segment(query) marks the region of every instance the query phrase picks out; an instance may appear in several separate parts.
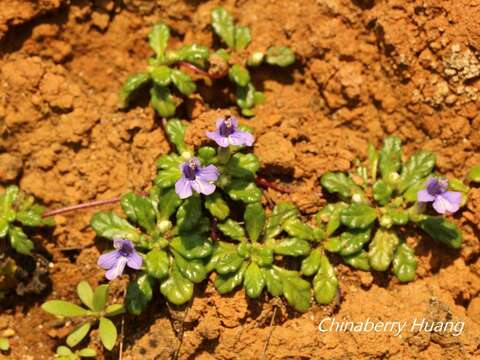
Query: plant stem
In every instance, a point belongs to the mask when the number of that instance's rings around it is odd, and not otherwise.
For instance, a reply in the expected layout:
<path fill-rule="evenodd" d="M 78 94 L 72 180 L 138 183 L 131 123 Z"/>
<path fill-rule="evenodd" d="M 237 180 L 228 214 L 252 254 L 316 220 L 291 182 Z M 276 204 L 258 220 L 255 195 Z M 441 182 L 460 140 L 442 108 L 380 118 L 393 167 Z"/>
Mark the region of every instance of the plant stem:
<path fill-rule="evenodd" d="M 185 61 L 178 61 L 177 63 L 179 66 L 187 68 L 200 75 L 206 77 L 211 78 L 210 74 L 202 69 L 201 69 L 194 65 Z"/>
<path fill-rule="evenodd" d="M 281 193 L 289 193 L 290 191 L 282 185 L 276 184 L 272 182 L 260 177 L 256 177 L 256 179 L 255 180 L 257 185 L 265 189 L 271 188 Z"/>

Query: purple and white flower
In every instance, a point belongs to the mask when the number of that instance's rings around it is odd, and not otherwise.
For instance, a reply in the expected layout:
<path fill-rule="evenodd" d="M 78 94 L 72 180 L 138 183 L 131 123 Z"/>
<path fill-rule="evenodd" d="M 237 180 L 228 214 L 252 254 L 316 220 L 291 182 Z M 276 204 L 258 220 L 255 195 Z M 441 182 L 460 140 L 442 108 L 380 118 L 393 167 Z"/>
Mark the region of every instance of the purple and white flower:
<path fill-rule="evenodd" d="M 252 146 L 254 141 L 253 135 L 247 132 L 238 130 L 238 123 L 236 118 L 228 116 L 224 118 L 218 118 L 216 124 L 217 130 L 213 132 L 206 132 L 206 136 L 213 140 L 221 147 L 227 147 L 230 145 L 239 145 Z"/>
<path fill-rule="evenodd" d="M 175 190 L 177 194 L 181 199 L 185 199 L 191 196 L 193 192 L 192 189 L 196 192 L 206 195 L 210 195 L 214 192 L 216 187 L 213 183 L 219 177 L 219 173 L 217 169 L 213 164 L 205 167 L 201 167 L 200 161 L 196 158 L 192 158 L 192 159 L 179 165 L 183 176 L 175 183 Z"/>
<path fill-rule="evenodd" d="M 430 178 L 426 184 L 426 189 L 422 190 L 417 193 L 417 198 L 419 202 L 424 203 L 432 202 L 432 205 L 436 212 L 442 214 L 448 214 L 456 212 L 459 208 L 461 204 L 461 192 L 447 191 L 448 187 L 448 180 L 444 178 Z"/>
<path fill-rule="evenodd" d="M 112 280 L 122 275 L 126 265 L 127 266 L 138 271 L 141 267 L 144 259 L 136 252 L 133 244 L 131 241 L 121 238 L 117 238 L 113 240 L 115 250 L 101 255 L 98 260 L 98 265 L 105 270 L 107 270 L 105 276 L 108 280 Z"/>

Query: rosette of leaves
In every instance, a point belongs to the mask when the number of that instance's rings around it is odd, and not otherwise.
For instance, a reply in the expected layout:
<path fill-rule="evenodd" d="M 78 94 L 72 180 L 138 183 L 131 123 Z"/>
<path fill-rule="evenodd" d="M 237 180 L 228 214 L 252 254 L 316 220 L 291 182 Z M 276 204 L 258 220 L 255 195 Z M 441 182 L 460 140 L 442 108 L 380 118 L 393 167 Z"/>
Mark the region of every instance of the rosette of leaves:
<path fill-rule="evenodd" d="M 94 291 L 87 281 L 81 281 L 77 286 L 77 295 L 86 308 L 78 305 L 74 303 L 62 300 L 53 300 L 45 302 L 41 307 L 45 311 L 53 315 L 65 318 L 72 318 L 72 322 L 79 318 L 78 324 L 72 332 L 66 337 L 66 343 L 71 349 L 81 343 L 87 336 L 94 325 L 98 324 L 98 332 L 101 342 L 106 349 L 111 351 L 115 345 L 118 333 L 114 323 L 109 319 L 124 313 L 124 304 L 115 304 L 107 305 L 108 295 L 108 284 L 98 286 Z M 63 359 L 77 359 L 79 356 L 84 357 L 95 357 L 95 352 L 90 349 L 83 349 L 73 353 L 69 348 L 64 346 L 57 349 L 57 355 Z"/>
<path fill-rule="evenodd" d="M 135 93 L 141 88 L 145 86 L 150 86 L 151 105 L 160 116 L 167 118 L 174 116 L 176 109 L 180 102 L 179 97 L 173 94 L 173 90 L 182 96 L 189 96 L 196 91 L 196 84 L 190 76 L 175 65 L 182 61 L 197 67 L 205 67 L 209 55 L 209 51 L 207 47 L 195 44 L 191 45 L 185 45 L 177 49 L 168 49 L 168 43 L 170 36 L 170 30 L 168 26 L 162 23 L 155 24 L 149 35 L 149 44 L 155 53 L 154 56 L 148 59 L 148 66 L 146 71 L 132 75 L 126 80 L 119 93 L 120 106 L 123 108 L 128 106 Z"/>
<path fill-rule="evenodd" d="M 34 247 L 33 243 L 23 231 L 22 227 L 30 227 L 53 226 L 54 222 L 53 218 L 42 218 L 45 208 L 35 203 L 34 197 L 27 195 L 20 191 L 17 186 L 11 185 L 6 188 L 4 192 L 0 195 L 0 239 L 7 238 L 10 245 L 15 251 L 21 254 L 29 255 Z"/>
<path fill-rule="evenodd" d="M 224 62 L 224 67 L 228 67 L 228 77 L 236 86 L 236 102 L 244 116 L 254 116 L 253 107 L 264 102 L 264 94 L 256 90 L 251 80 L 251 76 L 247 67 L 256 67 L 264 63 L 281 67 L 286 67 L 290 65 L 296 60 L 293 51 L 289 48 L 285 46 L 273 46 L 268 48 L 266 52 L 256 51 L 248 49 L 250 56 L 242 62 L 238 63 L 241 56 L 231 56 L 233 52 L 244 52 L 252 41 L 250 29 L 245 26 L 240 26 L 236 24 L 232 15 L 222 7 L 217 7 L 211 11 L 211 21 L 213 30 L 216 34 L 229 49 L 218 49 L 212 56 L 217 60 L 210 63 Z"/>
<path fill-rule="evenodd" d="M 351 174 L 337 173 L 327 173 L 322 176 L 321 184 L 329 193 L 338 194 L 339 202 L 328 205 L 317 214 L 317 221 L 324 224 L 325 236 L 325 249 L 338 255 L 348 264 L 355 268 L 366 270 L 385 271 L 390 268 L 395 276 L 402 282 L 412 281 L 415 277 L 417 263 L 413 250 L 399 234 L 402 227 L 414 225 L 425 232 L 434 239 L 456 249 L 461 246 L 462 236 L 455 224 L 442 217 L 424 213 L 417 202 L 417 192 L 425 188 L 427 178 L 432 177 L 436 159 L 433 153 L 421 150 L 403 161 L 401 140 L 395 136 L 385 138 L 382 149 L 378 151 L 370 144 L 368 150 L 368 158 L 365 166 L 361 165 Z M 451 188 L 465 193 L 465 185 L 456 180 L 450 182 Z"/>
<path fill-rule="evenodd" d="M 216 183 L 217 189 L 213 194 L 202 198 L 203 205 L 216 219 L 225 220 L 230 214 L 229 200 L 248 204 L 261 201 L 262 192 L 255 182 L 256 173 L 260 167 L 260 162 L 254 154 L 240 152 L 244 148 L 240 146 L 231 146 L 227 149 L 216 149 L 209 146 L 203 146 L 198 149 L 195 155 L 200 161 L 203 166 L 214 164 L 220 172 L 220 176 Z M 155 180 L 155 185 L 164 191 L 168 191 L 174 188 L 176 181 L 181 177 L 180 164 L 193 156 L 193 151 L 186 146 L 184 139 L 186 126 L 176 119 L 172 119 L 167 122 L 165 130 L 170 141 L 175 146 L 176 152 L 161 156 L 157 162 L 158 171 Z M 244 131 L 251 131 L 247 127 L 239 126 Z"/>
<path fill-rule="evenodd" d="M 297 310 L 303 312 L 307 311 L 310 305 L 311 295 L 310 283 L 302 278 L 300 272 L 286 269 L 280 265 L 284 257 L 299 257 L 308 255 L 310 251 L 310 242 L 315 240 L 315 232 L 299 227 L 297 222 L 298 218 L 298 211 L 292 204 L 284 203 L 276 205 L 270 215 L 266 215 L 261 203 L 251 203 L 246 206 L 243 218 L 243 223 L 230 219 L 218 224 L 218 229 L 231 241 L 218 241 L 215 245 L 215 249 L 207 267 L 208 270 L 215 270 L 218 275 L 215 281 L 215 286 L 221 294 L 230 292 L 238 286 L 242 286 L 249 298 L 258 298 L 262 293 L 264 289 L 273 296 L 284 296 L 289 304 Z"/>

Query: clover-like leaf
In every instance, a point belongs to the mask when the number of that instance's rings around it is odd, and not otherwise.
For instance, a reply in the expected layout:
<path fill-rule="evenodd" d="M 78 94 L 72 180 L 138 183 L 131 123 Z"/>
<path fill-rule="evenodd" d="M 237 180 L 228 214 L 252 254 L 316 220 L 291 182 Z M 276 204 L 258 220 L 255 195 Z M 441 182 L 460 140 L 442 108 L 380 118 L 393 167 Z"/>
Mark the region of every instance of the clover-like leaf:
<path fill-rule="evenodd" d="M 314 233 L 312 228 L 308 225 L 302 222 L 297 218 L 291 218 L 286 220 L 283 224 L 283 228 L 290 236 L 310 241 L 314 241 Z"/>
<path fill-rule="evenodd" d="M 117 216 L 117 215 L 112 212 L 98 212 L 92 217 L 91 224 L 92 227 L 98 236 L 113 240 L 115 238 L 124 238 L 135 242 L 140 239 L 140 234 L 135 227 L 134 227 L 126 220 Z"/>
<path fill-rule="evenodd" d="M 407 282 L 411 281 L 415 279 L 417 265 L 417 261 L 415 257 L 414 251 L 403 241 L 397 248 L 393 260 L 393 264 L 392 268 L 395 275 L 401 282 Z"/>
<path fill-rule="evenodd" d="M 379 166 L 381 171 L 382 177 L 388 184 L 392 183 L 391 176 L 399 171 L 401 166 L 402 148 L 401 142 L 400 138 L 394 136 L 390 136 L 385 138 L 383 146 L 380 152 L 379 159 Z"/>
<path fill-rule="evenodd" d="M 368 227 L 376 220 L 377 216 L 375 209 L 366 204 L 360 203 L 353 203 L 347 208 L 341 211 L 340 217 L 341 223 L 352 229 L 365 229 Z"/>
<path fill-rule="evenodd" d="M 364 245 L 370 240 L 371 232 L 371 227 L 361 230 L 356 229 L 348 231 L 343 232 L 340 236 L 340 241 L 341 247 L 339 253 L 343 256 L 347 256 L 356 253 L 362 249 Z"/>
<path fill-rule="evenodd" d="M 244 274 L 248 265 L 248 262 L 244 261 L 237 271 L 231 273 L 219 275 L 215 281 L 215 287 L 219 292 L 221 294 L 225 294 L 231 292 L 233 289 L 241 284 L 244 278 Z"/>
<path fill-rule="evenodd" d="M 320 266 L 321 260 L 323 255 L 322 254 L 321 249 L 317 248 L 317 249 L 312 250 L 309 255 L 305 258 L 303 260 L 301 264 L 301 271 L 304 275 L 309 276 L 311 276 L 315 274 L 318 270 Z"/>
<path fill-rule="evenodd" d="M 260 163 L 257 157 L 253 154 L 249 154 L 235 153 L 229 160 L 225 167 L 225 173 L 236 178 L 241 178 L 253 180 L 257 171 L 258 171 L 260 167 Z"/>
<path fill-rule="evenodd" d="M 130 220 L 138 224 L 148 231 L 151 231 L 155 225 L 156 213 L 154 208 L 152 204 L 149 199 L 130 192 L 131 193 L 124 194 L 121 198 L 121 205 L 123 210 Z"/>
<path fill-rule="evenodd" d="M 266 222 L 265 231 L 265 237 L 268 239 L 276 237 L 277 235 L 281 233 L 284 222 L 291 218 L 295 218 L 299 215 L 299 211 L 293 204 L 289 203 L 279 203 L 273 208 L 272 212 L 268 218 Z"/>
<path fill-rule="evenodd" d="M 70 317 L 85 316 L 89 315 L 89 311 L 83 308 L 78 305 L 65 301 L 59 300 L 51 300 L 42 304 L 41 308 L 45 311 L 51 314 L 58 316 Z"/>
<path fill-rule="evenodd" d="M 250 30 L 249 28 L 245 26 L 245 27 L 236 26 L 235 29 L 235 50 L 239 51 L 246 48 L 250 43 L 252 39 L 251 36 Z"/>
<path fill-rule="evenodd" d="M 242 179 L 233 179 L 229 185 L 225 189 L 230 198 L 237 201 L 241 201 L 245 203 L 250 203 L 259 202 L 261 199 L 262 193 L 260 189 L 252 182 L 247 181 Z"/>
<path fill-rule="evenodd" d="M 115 326 L 111 320 L 105 317 L 101 317 L 99 323 L 99 333 L 100 339 L 103 345 L 107 350 L 111 351 L 115 345 L 117 338 L 117 330 Z"/>
<path fill-rule="evenodd" d="M 133 97 L 134 93 L 149 82 L 151 78 L 149 73 L 142 72 L 129 76 L 125 82 L 120 90 L 118 96 L 121 109 L 128 106 Z"/>
<path fill-rule="evenodd" d="M 462 234 L 458 229 L 456 225 L 448 221 L 441 217 L 430 217 L 430 216 L 425 219 L 420 221 L 418 224 L 423 231 L 424 231 L 434 239 L 443 243 L 452 248 L 457 249 L 461 248 L 462 240 Z"/>
<path fill-rule="evenodd" d="M 294 53 L 289 47 L 285 46 L 273 46 L 268 49 L 266 55 L 266 62 L 271 65 L 274 65 L 282 67 L 286 67 L 294 63 L 295 57 Z"/>
<path fill-rule="evenodd" d="M 156 84 L 150 89 L 151 99 L 151 105 L 161 117 L 167 118 L 171 117 L 175 114 L 176 108 L 176 103 L 168 88 L 169 87 L 161 86 Z"/>
<path fill-rule="evenodd" d="M 135 315 L 140 315 L 147 306 L 148 302 L 152 299 L 152 292 L 153 280 L 146 274 L 144 274 L 129 283 L 127 289 L 127 293 L 125 297 L 125 303 L 129 312 Z"/>
<path fill-rule="evenodd" d="M 337 193 L 343 198 L 350 198 L 357 193 L 361 193 L 361 189 L 351 178 L 347 176 L 343 173 L 337 173 L 327 172 L 322 176 L 321 181 L 322 186 L 330 193 Z"/>
<path fill-rule="evenodd" d="M 419 152 L 411 156 L 405 164 L 403 165 L 399 180 L 397 187 L 399 192 L 402 193 L 408 189 L 412 185 L 416 182 L 430 175 L 435 165 L 436 160 L 436 156 L 432 153 L 427 151 L 419 151 Z"/>
<path fill-rule="evenodd" d="M 171 74 L 171 78 L 174 84 L 180 92 L 184 95 L 188 96 L 192 94 L 192 93 L 196 91 L 196 85 L 195 83 L 190 76 L 180 70 L 172 69 Z"/>
<path fill-rule="evenodd" d="M 344 256 L 343 258 L 345 262 L 346 263 L 354 268 L 359 269 L 365 271 L 369 271 L 370 269 L 369 257 L 368 253 L 364 250 L 362 250 L 357 253 L 348 256 Z"/>
<path fill-rule="evenodd" d="M 149 44 L 155 52 L 157 56 L 161 57 L 164 53 L 166 49 L 170 35 L 170 30 L 168 26 L 162 23 L 159 23 L 154 25 L 149 35 Z"/>
<path fill-rule="evenodd" d="M 211 195 L 205 198 L 204 204 L 208 211 L 216 218 L 220 220 L 225 220 L 229 216 L 230 212 L 229 206 L 219 193 L 216 192 Z"/>
<path fill-rule="evenodd" d="M 276 254 L 291 256 L 302 256 L 307 255 L 310 251 L 310 244 L 306 241 L 302 239 L 296 238 L 291 238 L 283 240 L 278 242 L 274 245 L 273 249 Z"/>
<path fill-rule="evenodd" d="M 218 224 L 217 226 L 220 231 L 227 236 L 233 239 L 234 240 L 240 241 L 244 241 L 246 238 L 246 236 L 244 228 L 236 221 L 231 219 L 227 219 L 227 221 L 223 223 Z"/>
<path fill-rule="evenodd" d="M 67 346 L 74 347 L 80 343 L 86 336 L 90 330 L 91 328 L 91 323 L 88 321 L 79 325 L 70 333 L 66 339 Z"/>
<path fill-rule="evenodd" d="M 8 230 L 9 240 L 10 238 L 10 244 L 15 251 L 21 254 L 27 255 L 30 254 L 34 246 L 32 241 L 28 239 L 27 235 L 23 231 L 20 227 L 10 226 Z"/>
<path fill-rule="evenodd" d="M 244 67 L 237 64 L 234 64 L 229 70 L 229 76 L 230 80 L 234 82 L 238 85 L 242 87 L 245 87 L 250 81 L 250 75 L 247 69 Z"/>
<path fill-rule="evenodd" d="M 261 271 L 258 265 L 255 262 L 251 262 L 247 268 L 244 275 L 244 287 L 247 295 L 251 298 L 258 298 L 262 292 L 265 286 L 265 280 Z"/>
<path fill-rule="evenodd" d="M 265 213 L 261 204 L 259 203 L 252 203 L 247 205 L 244 215 L 245 225 L 249 237 L 252 242 L 256 242 L 259 238 L 263 230 L 265 223 Z"/>
<path fill-rule="evenodd" d="M 235 46 L 235 26 L 233 17 L 222 7 L 218 7 L 212 10 L 211 15 L 212 26 L 215 32 L 224 42 L 228 47 L 233 49 Z"/>
<path fill-rule="evenodd" d="M 335 297 L 337 293 L 338 283 L 334 269 L 325 255 L 321 255 L 320 260 L 320 265 L 318 271 L 313 280 L 313 289 L 315 298 L 318 304 L 329 304 Z"/>
<path fill-rule="evenodd" d="M 386 205 L 389 201 L 393 192 L 394 189 L 384 181 L 385 180 L 379 179 L 373 186 L 373 196 L 376 201 L 381 205 Z"/>
<path fill-rule="evenodd" d="M 377 271 L 383 271 L 387 270 L 391 263 L 394 257 L 395 252 L 398 246 L 400 241 L 396 233 L 390 230 L 384 230 L 380 228 L 375 234 L 372 241 L 369 246 L 369 250 L 368 254 L 370 266 Z"/>

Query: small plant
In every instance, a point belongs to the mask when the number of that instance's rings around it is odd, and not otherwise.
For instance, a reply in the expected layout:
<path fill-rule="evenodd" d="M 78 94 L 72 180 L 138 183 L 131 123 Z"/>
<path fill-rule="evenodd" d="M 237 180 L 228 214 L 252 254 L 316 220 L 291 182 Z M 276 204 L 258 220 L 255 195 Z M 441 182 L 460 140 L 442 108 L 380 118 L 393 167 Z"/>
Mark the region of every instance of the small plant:
<path fill-rule="evenodd" d="M 68 347 L 66 346 L 59 346 L 56 351 L 55 358 L 55 359 L 60 360 L 79 360 L 82 358 L 95 358 L 97 354 L 95 350 L 90 348 L 85 348 L 73 351 Z"/>
<path fill-rule="evenodd" d="M 77 286 L 77 294 L 81 301 L 87 308 L 82 307 L 76 304 L 67 301 L 59 300 L 53 300 L 45 302 L 42 306 L 43 310 L 53 315 L 70 318 L 80 318 L 81 320 L 74 330 L 67 336 L 66 341 L 67 345 L 72 348 L 78 345 L 89 333 L 93 325 L 98 322 L 98 328 L 100 339 L 104 347 L 108 350 L 112 350 L 115 345 L 117 338 L 117 330 L 110 318 L 124 313 L 124 305 L 120 304 L 107 305 L 108 295 L 108 285 L 100 285 L 94 291 L 86 281 L 81 281 Z M 83 349 L 73 353 L 68 348 L 63 346 L 57 349 L 57 355 L 62 356 L 66 359 L 76 359 L 79 357 L 94 357 L 95 355 L 91 349 Z"/>
<path fill-rule="evenodd" d="M 206 46 L 196 44 L 183 46 L 177 49 L 168 49 L 168 43 L 170 36 L 170 28 L 163 23 L 155 24 L 149 35 L 149 43 L 156 55 L 148 59 L 148 66 L 146 71 L 131 75 L 123 85 L 119 93 L 120 106 L 124 108 L 128 106 L 136 92 L 145 86 L 150 86 L 150 97 L 152 106 L 159 115 L 165 118 L 174 117 L 177 108 L 181 103 L 181 96 L 190 96 L 198 89 L 194 79 L 185 70 L 191 71 L 210 85 L 212 79 L 219 79 L 227 77 L 236 85 L 235 95 L 237 104 L 244 116 L 254 116 L 253 107 L 264 102 L 264 94 L 256 90 L 253 84 L 247 67 L 256 67 L 263 63 L 286 68 L 296 60 L 293 51 L 285 46 L 273 46 L 267 49 L 266 53 L 258 51 L 251 51 L 248 57 L 242 58 L 243 54 L 247 55 L 244 51 L 251 42 L 251 36 L 249 28 L 236 25 L 232 16 L 223 8 L 219 7 L 212 11 L 211 16 L 213 29 L 222 41 L 227 45 L 228 49 L 209 50 Z M 239 55 L 232 56 L 234 52 Z"/>
<path fill-rule="evenodd" d="M 412 249 L 401 237 L 402 228 L 412 223 L 431 237 L 457 250 L 461 245 L 462 239 L 461 234 L 455 225 L 443 217 L 433 215 L 434 210 L 441 215 L 455 212 L 464 203 L 468 189 L 462 182 L 454 179 L 449 181 L 443 178 L 436 177 L 433 171 L 435 164 L 435 155 L 427 151 L 419 151 L 403 163 L 401 142 L 399 138 L 391 136 L 385 139 L 383 147 L 379 153 L 371 144 L 368 151 L 368 166 L 360 166 L 348 176 L 342 173 L 327 173 L 322 176 L 321 183 L 328 192 L 339 195 L 340 202 L 329 204 L 317 215 L 318 223 L 323 223 L 326 240 L 324 245 L 326 250 L 339 254 L 348 265 L 364 270 L 386 271 L 391 268 L 396 277 L 403 282 L 412 281 L 415 277 L 417 263 Z M 433 210 L 428 207 L 428 203 L 433 203 Z M 378 169 L 381 175 L 378 179 Z M 368 251 L 364 249 L 368 244 Z"/>

